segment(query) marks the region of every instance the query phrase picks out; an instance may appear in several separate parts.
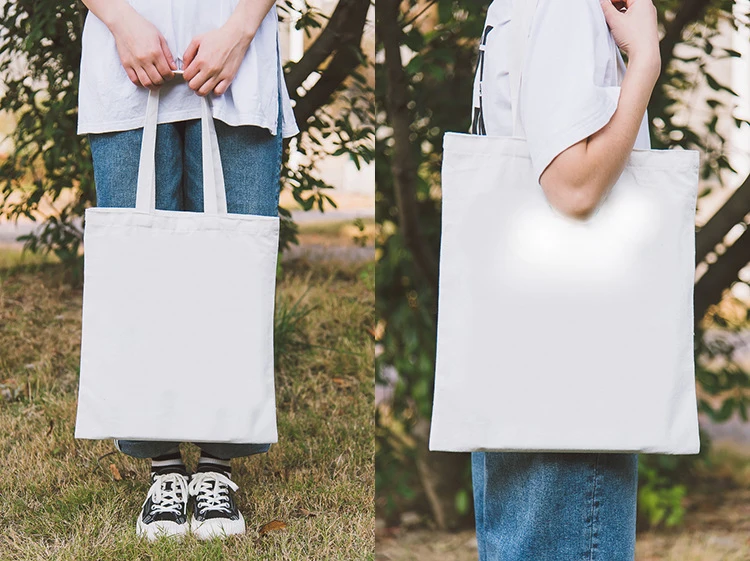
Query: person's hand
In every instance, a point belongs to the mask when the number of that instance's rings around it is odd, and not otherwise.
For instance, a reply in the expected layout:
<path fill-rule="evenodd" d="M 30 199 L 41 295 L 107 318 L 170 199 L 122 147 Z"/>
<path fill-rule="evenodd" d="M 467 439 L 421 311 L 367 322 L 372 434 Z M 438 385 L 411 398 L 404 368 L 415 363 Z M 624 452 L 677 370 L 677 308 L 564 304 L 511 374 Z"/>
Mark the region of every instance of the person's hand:
<path fill-rule="evenodd" d="M 183 55 L 183 61 L 185 65 L 183 77 L 190 87 L 200 95 L 204 96 L 213 91 L 216 96 L 224 94 L 233 80 L 242 62 L 252 40 L 252 36 L 238 28 L 228 24 L 222 27 L 194 37 Z"/>
<path fill-rule="evenodd" d="M 166 40 L 156 27 L 133 9 L 125 9 L 110 29 L 114 36 L 120 60 L 130 79 L 135 85 L 152 89 L 162 85 L 165 81 L 174 77 L 173 70 L 177 69 L 175 62 L 167 44 Z"/>
<path fill-rule="evenodd" d="M 608 25 L 617 44 L 621 50 L 627 54 L 629 61 L 658 66 L 660 62 L 657 12 L 652 0 L 626 0 L 625 2 L 609 0 L 599 0 Z M 614 4 L 626 6 L 623 12 L 619 10 Z"/>

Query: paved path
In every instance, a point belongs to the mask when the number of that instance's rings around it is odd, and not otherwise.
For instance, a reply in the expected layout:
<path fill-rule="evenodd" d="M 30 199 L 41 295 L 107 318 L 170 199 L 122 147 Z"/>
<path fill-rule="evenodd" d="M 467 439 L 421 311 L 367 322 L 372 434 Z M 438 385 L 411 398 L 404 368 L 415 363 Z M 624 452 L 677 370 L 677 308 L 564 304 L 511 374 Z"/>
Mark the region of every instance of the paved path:
<path fill-rule="evenodd" d="M 330 209 L 325 212 L 321 212 L 316 210 L 306 211 L 297 210 L 292 212 L 292 217 L 296 222 L 301 224 L 352 221 L 358 218 L 374 218 L 374 209 Z M 0 243 L 5 245 L 17 243 L 16 237 L 30 233 L 35 228 L 39 227 L 42 224 L 32 222 L 27 219 L 21 220 L 17 223 L 9 222 L 4 219 L 0 219 Z"/>
<path fill-rule="evenodd" d="M 286 261 L 303 258 L 313 261 L 326 261 L 331 260 L 335 261 L 358 262 L 371 261 L 375 259 L 375 248 L 371 246 L 369 247 L 345 246 L 327 246 L 315 244 L 305 244 L 298 246 L 292 246 L 283 253 L 282 260 Z"/>
<path fill-rule="evenodd" d="M 38 224 L 31 222 L 22 222 L 18 224 L 14 224 L 3 220 L 4 221 L 0 221 L 0 245 L 23 245 L 15 240 L 18 237 L 30 233 Z"/>
<path fill-rule="evenodd" d="M 354 246 L 330 247 L 314 244 L 307 244 L 303 246 L 292 246 L 284 255 L 283 260 L 291 260 L 303 257 L 313 260 L 335 260 L 361 262 L 374 259 L 374 247 L 363 248 Z M 366 219 L 375 217 L 373 211 L 369 209 L 332 209 L 323 213 L 316 211 L 292 211 L 292 217 L 299 224 L 305 224 L 352 221 L 358 218 Z M 2 220 L 0 224 L 0 246 L 21 247 L 22 243 L 17 241 L 18 237 L 29 233 L 41 225 L 27 220 L 15 224 Z"/>
<path fill-rule="evenodd" d="M 374 209 L 331 209 L 322 213 L 316 210 L 304 211 L 292 211 L 292 218 L 298 223 L 335 222 L 352 221 L 358 218 L 374 218 Z"/>

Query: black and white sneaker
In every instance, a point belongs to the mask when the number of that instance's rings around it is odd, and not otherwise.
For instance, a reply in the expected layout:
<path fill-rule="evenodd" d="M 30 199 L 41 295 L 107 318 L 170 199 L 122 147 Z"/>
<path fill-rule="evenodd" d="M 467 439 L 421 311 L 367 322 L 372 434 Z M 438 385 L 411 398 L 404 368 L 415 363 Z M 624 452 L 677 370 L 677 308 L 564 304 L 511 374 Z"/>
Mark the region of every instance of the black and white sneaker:
<path fill-rule="evenodd" d="M 138 536 L 144 537 L 151 541 L 163 536 L 170 536 L 181 537 L 187 534 L 189 527 L 187 521 L 187 507 L 189 494 L 187 476 L 181 473 L 165 473 L 163 474 L 152 474 L 153 483 L 150 488 L 137 521 L 136 530 Z"/>
<path fill-rule="evenodd" d="M 239 488 L 226 474 L 216 471 L 205 471 L 192 474 L 188 488 L 190 495 L 194 497 L 193 514 L 190 521 L 191 532 L 200 540 L 206 540 L 216 537 L 223 537 L 236 534 L 243 534 L 245 530 L 245 522 L 234 501 L 234 492 Z"/>

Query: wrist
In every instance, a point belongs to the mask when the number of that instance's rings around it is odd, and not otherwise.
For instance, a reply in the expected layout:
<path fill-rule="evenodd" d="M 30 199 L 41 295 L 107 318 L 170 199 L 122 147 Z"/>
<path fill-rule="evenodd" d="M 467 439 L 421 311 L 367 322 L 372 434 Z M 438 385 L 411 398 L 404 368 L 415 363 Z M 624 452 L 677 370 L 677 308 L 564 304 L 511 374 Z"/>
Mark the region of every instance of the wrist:
<path fill-rule="evenodd" d="M 645 76 L 655 82 L 657 81 L 661 70 L 661 59 L 658 49 L 648 51 L 636 51 L 628 53 L 628 70 L 632 70 Z"/>
<path fill-rule="evenodd" d="M 629 63 L 635 63 L 642 67 L 647 68 L 647 67 L 656 68 L 660 67 L 661 60 L 658 46 L 652 46 L 638 49 L 631 48 L 628 52 Z"/>
<path fill-rule="evenodd" d="M 119 29 L 126 19 L 130 17 L 135 11 L 127 1 L 123 0 L 118 0 L 108 3 L 104 3 L 99 11 L 96 15 L 110 30 L 113 34 Z"/>
<path fill-rule="evenodd" d="M 231 34 L 236 38 L 237 42 L 245 48 L 249 47 L 257 31 L 257 26 L 254 26 L 243 20 L 237 12 L 234 12 L 227 21 L 224 27 Z"/>

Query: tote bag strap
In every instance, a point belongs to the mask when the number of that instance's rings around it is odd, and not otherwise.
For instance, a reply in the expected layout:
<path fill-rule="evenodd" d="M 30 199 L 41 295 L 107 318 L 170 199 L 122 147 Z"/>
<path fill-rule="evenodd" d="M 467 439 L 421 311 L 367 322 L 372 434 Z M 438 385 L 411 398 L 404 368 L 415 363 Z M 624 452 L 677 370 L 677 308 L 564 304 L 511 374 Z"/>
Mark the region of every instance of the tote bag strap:
<path fill-rule="evenodd" d="M 218 142 L 209 101 L 206 96 L 201 96 L 202 157 L 204 213 L 214 215 L 227 213 L 225 186 Z M 149 91 L 141 148 L 136 197 L 136 210 L 152 213 L 155 209 L 155 149 L 160 89 Z"/>
<path fill-rule="evenodd" d="M 201 96 L 202 112 L 201 116 L 202 126 L 202 145 L 204 212 L 208 214 L 227 214 L 227 207 L 225 186 L 222 166 L 220 156 L 218 141 L 208 96 Z"/>

